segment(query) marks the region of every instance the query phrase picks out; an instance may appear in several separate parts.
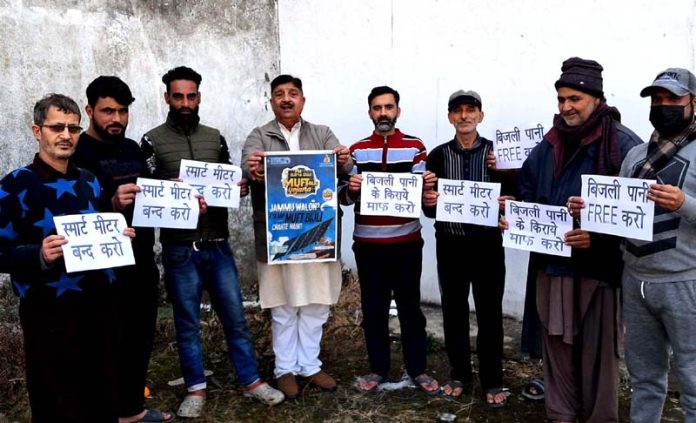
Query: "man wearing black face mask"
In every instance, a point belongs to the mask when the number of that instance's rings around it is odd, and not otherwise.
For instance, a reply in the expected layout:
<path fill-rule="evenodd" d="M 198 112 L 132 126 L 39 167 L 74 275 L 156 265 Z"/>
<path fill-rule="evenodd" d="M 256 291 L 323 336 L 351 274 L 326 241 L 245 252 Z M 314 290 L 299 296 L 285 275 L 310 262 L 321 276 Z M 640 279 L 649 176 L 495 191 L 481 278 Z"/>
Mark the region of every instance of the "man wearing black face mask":
<path fill-rule="evenodd" d="M 641 97 L 651 96 L 650 120 L 655 129 L 649 143 L 638 146 L 631 150 L 622 165 L 621 176 L 649 179 L 656 179 L 657 183 L 650 186 L 648 197 L 655 202 L 655 215 L 652 241 L 626 240 L 624 255 L 623 293 L 625 330 L 625 354 L 633 391 L 631 409 L 631 422 L 659 422 L 667 390 L 670 346 L 674 353 L 679 384 L 681 406 L 686 412 L 685 422 L 696 422 L 696 340 L 694 336 L 696 325 L 696 168 L 692 165 L 696 159 L 696 124 L 694 117 L 696 77 L 687 69 L 671 68 L 660 73 L 652 84 L 641 91 Z"/>

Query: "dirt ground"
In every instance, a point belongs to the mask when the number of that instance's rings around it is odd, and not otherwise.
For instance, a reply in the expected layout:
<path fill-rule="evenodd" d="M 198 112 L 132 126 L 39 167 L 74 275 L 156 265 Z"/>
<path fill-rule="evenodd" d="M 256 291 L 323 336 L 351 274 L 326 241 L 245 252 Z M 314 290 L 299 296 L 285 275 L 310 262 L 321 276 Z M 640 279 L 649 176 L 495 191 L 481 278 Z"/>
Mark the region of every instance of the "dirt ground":
<path fill-rule="evenodd" d="M 214 373 L 208 378 L 209 388 L 205 415 L 191 422 L 422 422 L 442 421 L 473 422 L 513 422 L 528 423 L 545 421 L 543 401 L 526 401 L 520 394 L 522 387 L 532 378 L 541 376 L 540 365 L 520 357 L 518 350 L 520 322 L 509 318 L 505 320 L 505 337 L 504 385 L 510 390 L 508 407 L 491 412 L 482 402 L 478 388 L 461 400 L 451 400 L 441 396 L 428 396 L 411 387 L 367 394 L 358 393 L 352 386 L 357 376 L 367 371 L 367 361 L 360 323 L 359 293 L 357 282 L 348 276 L 338 305 L 334 308 L 323 339 L 321 359 L 324 363 L 324 369 L 338 379 L 339 387 L 335 393 L 326 393 L 305 387 L 298 398 L 275 407 L 267 407 L 243 397 L 234 379 L 234 373 L 225 352 L 222 331 L 212 313 L 202 310 L 206 368 Z M 157 343 L 151 362 L 148 386 L 152 394 L 147 406 L 166 410 L 175 410 L 184 393 L 183 386 L 170 386 L 169 382 L 180 378 L 170 309 L 164 306 L 160 311 Z M 269 336 L 270 330 L 269 315 L 257 307 L 248 307 L 247 317 L 257 346 L 261 375 L 272 376 L 273 357 Z M 428 363 L 431 371 L 442 383 L 448 379 L 448 363 L 439 329 L 441 318 L 438 307 L 425 307 L 430 329 Z M 19 392 L 10 403 L 0 397 L 0 423 L 29 421 L 26 395 L 23 391 L 21 374 L 11 382 L 13 392 Z M 393 327 L 392 348 L 392 379 L 398 383 L 401 373 L 401 346 L 397 337 L 398 327 L 398 323 Z M 663 421 L 683 421 L 683 412 L 679 409 L 676 394 L 670 392 Z M 620 397 L 620 420 L 626 422 L 630 395 L 626 379 L 622 378 Z M 255 292 L 252 286 L 248 293 Z"/>

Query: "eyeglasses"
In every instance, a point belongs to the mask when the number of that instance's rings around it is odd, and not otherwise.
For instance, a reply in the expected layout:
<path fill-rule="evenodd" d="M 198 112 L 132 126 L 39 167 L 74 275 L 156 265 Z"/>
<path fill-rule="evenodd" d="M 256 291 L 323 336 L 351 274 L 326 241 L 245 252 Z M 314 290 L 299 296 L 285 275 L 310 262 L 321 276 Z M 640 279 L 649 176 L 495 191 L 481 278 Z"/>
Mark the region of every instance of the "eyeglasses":
<path fill-rule="evenodd" d="M 63 133 L 67 127 L 70 134 L 79 134 L 84 129 L 78 125 L 68 125 L 64 123 L 55 123 L 57 124 L 45 125 L 38 125 L 41 127 L 45 127 L 55 133 Z"/>

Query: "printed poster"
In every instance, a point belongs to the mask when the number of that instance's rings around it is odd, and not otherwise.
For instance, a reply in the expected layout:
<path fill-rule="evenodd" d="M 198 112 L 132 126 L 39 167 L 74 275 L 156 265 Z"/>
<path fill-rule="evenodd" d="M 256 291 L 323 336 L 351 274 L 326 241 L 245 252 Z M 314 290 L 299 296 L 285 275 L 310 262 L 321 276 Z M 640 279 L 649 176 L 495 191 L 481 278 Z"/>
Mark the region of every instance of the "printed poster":
<path fill-rule="evenodd" d="M 265 162 L 267 243 L 268 264 L 277 264 L 336 261 L 337 235 L 337 212 L 336 155 L 331 151 L 299 151 L 297 152 L 267 152 Z"/>

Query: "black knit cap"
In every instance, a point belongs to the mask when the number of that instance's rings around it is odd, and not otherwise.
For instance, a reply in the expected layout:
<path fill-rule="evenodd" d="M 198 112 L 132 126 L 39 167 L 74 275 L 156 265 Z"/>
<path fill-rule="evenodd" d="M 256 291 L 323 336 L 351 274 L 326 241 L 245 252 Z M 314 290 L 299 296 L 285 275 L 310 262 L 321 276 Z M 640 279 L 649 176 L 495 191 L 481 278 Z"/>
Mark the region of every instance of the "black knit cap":
<path fill-rule="evenodd" d="M 603 88 L 603 80 L 602 75 L 603 67 L 597 62 L 593 60 L 586 60 L 575 56 L 564 61 L 561 68 L 562 73 L 559 79 L 554 85 L 557 90 L 561 87 L 569 87 L 591 95 L 600 98 L 604 97 Z"/>

